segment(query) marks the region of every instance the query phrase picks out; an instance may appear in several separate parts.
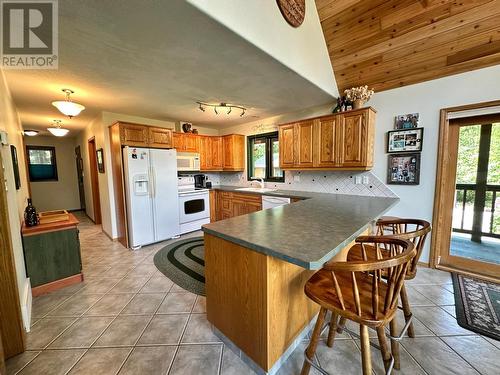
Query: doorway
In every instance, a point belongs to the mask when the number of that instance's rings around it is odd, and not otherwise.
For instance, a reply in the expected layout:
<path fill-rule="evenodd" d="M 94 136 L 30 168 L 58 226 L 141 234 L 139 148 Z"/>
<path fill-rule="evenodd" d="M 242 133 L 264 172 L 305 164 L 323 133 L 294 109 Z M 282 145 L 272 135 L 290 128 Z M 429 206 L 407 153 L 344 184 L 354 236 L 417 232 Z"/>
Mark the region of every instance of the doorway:
<path fill-rule="evenodd" d="M 435 202 L 433 249 L 433 263 L 438 268 L 460 271 L 486 277 L 497 278 L 500 273 L 500 114 L 474 115 L 475 111 L 471 116 L 446 119 L 443 124 L 443 116 L 440 131 L 440 154 L 438 158 L 438 172 Z"/>
<path fill-rule="evenodd" d="M 84 179 L 83 160 L 81 154 L 81 149 L 78 145 L 75 149 L 75 155 L 77 174 L 79 194 L 80 206 L 81 211 L 86 209 L 85 195 L 84 186 Z"/>
<path fill-rule="evenodd" d="M 88 140 L 88 147 L 90 168 L 91 186 L 92 191 L 94 219 L 95 224 L 101 224 L 102 221 L 101 216 L 100 195 L 99 190 L 98 177 L 96 147 L 95 141 L 95 137 Z"/>

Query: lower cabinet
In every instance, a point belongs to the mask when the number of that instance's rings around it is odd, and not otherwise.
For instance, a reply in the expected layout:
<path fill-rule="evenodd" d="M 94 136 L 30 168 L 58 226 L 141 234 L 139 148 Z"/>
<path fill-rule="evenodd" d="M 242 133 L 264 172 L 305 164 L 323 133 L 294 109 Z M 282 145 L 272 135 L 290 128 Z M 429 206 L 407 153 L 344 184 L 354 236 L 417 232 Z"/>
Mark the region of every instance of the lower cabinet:
<path fill-rule="evenodd" d="M 217 220 L 222 220 L 262 210 L 262 199 L 260 195 L 252 194 L 238 193 L 223 191 L 217 191 L 216 208 L 216 212 L 215 216 Z"/>

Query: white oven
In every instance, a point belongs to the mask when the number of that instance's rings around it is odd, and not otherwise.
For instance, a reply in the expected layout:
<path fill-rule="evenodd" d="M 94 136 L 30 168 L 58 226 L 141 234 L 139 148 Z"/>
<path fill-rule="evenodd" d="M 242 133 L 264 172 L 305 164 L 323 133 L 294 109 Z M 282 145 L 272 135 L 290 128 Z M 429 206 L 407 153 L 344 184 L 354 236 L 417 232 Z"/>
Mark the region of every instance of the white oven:
<path fill-rule="evenodd" d="M 200 169 L 200 154 L 198 153 L 177 153 L 177 170 L 181 172 L 186 171 L 199 171 Z"/>
<path fill-rule="evenodd" d="M 181 234 L 190 232 L 200 230 L 202 225 L 210 223 L 210 214 L 209 191 L 206 189 L 199 189 L 194 187 L 194 178 L 191 176 L 180 176 L 178 179 L 179 215 L 179 219 Z"/>

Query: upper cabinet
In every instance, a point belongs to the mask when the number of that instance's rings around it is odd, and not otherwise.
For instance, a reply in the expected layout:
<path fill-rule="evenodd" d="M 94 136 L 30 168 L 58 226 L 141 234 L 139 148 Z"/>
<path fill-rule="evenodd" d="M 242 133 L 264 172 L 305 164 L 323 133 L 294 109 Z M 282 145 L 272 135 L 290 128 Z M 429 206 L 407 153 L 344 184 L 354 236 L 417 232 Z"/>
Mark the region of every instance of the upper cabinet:
<path fill-rule="evenodd" d="M 199 139 L 201 137 L 195 134 L 187 133 L 173 132 L 173 147 L 179 152 L 199 152 Z"/>
<path fill-rule="evenodd" d="M 243 135 L 231 134 L 222 137 L 223 141 L 223 170 L 232 171 L 243 171 L 245 167 L 245 157 L 244 142 L 245 138 Z"/>
<path fill-rule="evenodd" d="M 148 141 L 149 147 L 164 148 L 172 148 L 172 130 L 164 128 L 148 127 Z"/>
<path fill-rule="evenodd" d="M 122 145 L 135 146 L 139 147 L 148 145 L 148 127 L 142 125 L 127 123 L 119 123 L 120 133 L 120 138 Z"/>
<path fill-rule="evenodd" d="M 279 126 L 280 150 L 280 169 L 334 169 L 357 170 L 370 170 L 373 165 L 373 149 L 375 112 L 371 107 L 363 109 L 310 119 L 291 124 L 287 124 Z"/>

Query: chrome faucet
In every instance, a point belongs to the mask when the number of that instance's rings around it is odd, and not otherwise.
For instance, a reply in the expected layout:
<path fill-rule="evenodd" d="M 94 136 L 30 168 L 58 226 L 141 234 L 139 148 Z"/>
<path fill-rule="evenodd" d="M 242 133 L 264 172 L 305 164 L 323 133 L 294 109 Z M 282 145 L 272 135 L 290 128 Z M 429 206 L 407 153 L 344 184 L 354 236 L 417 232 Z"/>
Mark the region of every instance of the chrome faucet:
<path fill-rule="evenodd" d="M 259 183 L 261 189 L 264 189 L 265 187 L 265 183 L 263 178 L 253 177 L 252 178 L 252 179 Z"/>

